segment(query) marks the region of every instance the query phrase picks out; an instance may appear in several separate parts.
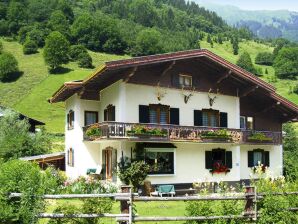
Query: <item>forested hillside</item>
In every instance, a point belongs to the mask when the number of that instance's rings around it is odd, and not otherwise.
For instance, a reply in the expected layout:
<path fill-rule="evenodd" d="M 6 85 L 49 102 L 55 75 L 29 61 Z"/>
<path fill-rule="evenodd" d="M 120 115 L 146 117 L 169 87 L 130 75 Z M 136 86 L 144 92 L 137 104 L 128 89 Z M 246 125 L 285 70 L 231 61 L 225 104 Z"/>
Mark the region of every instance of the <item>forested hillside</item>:
<path fill-rule="evenodd" d="M 0 104 L 14 108 L 21 112 L 40 120 L 44 121 L 51 132 L 63 132 L 64 116 L 62 104 L 51 105 L 46 101 L 64 81 L 83 79 L 91 73 L 94 68 L 106 61 L 135 56 L 145 55 L 191 49 L 207 48 L 234 63 L 238 63 L 239 57 L 244 54 L 253 63 L 247 66 L 244 62 L 241 66 L 275 85 L 280 93 L 291 100 L 298 102 L 297 95 L 298 90 L 296 78 L 298 73 L 297 57 L 296 45 L 284 39 L 280 39 L 269 42 L 262 41 L 254 38 L 251 32 L 246 29 L 238 29 L 230 27 L 217 15 L 192 2 L 186 2 L 182 0 L 84 0 L 71 1 L 63 0 L 26 0 L 22 1 L 5 1 L 0 3 L 0 34 L 3 38 L 0 42 L 0 80 Z M 284 60 L 287 60 L 287 69 L 282 68 Z M 288 54 L 292 56 L 287 59 L 282 54 Z"/>

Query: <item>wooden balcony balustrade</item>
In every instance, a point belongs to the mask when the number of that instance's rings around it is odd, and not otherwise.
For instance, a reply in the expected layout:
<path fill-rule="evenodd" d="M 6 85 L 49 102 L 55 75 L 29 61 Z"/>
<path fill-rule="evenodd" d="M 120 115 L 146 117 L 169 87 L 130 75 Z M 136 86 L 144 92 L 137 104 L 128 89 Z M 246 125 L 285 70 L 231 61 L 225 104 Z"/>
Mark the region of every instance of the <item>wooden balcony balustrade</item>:
<path fill-rule="evenodd" d="M 211 127 L 186 126 L 163 124 L 146 124 L 134 123 L 112 122 L 102 122 L 83 127 L 84 139 L 86 141 L 93 141 L 107 139 L 127 139 L 133 141 L 171 141 L 175 142 L 184 141 L 208 143 L 239 143 L 264 144 L 277 145 L 282 144 L 282 132 L 258 131 L 235 129 Z"/>

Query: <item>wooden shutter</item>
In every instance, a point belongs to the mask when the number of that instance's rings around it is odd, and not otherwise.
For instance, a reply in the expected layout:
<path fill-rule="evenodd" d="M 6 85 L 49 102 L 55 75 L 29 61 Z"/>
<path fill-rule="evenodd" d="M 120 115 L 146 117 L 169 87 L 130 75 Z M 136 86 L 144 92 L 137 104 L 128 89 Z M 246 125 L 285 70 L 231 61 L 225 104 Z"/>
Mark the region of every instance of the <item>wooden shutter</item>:
<path fill-rule="evenodd" d="M 225 164 L 228 168 L 232 168 L 232 151 L 226 151 L 226 164 Z"/>
<path fill-rule="evenodd" d="M 212 155 L 212 151 L 205 151 L 205 168 L 208 169 L 212 169 L 213 167 Z"/>
<path fill-rule="evenodd" d="M 139 105 L 139 123 L 150 123 L 149 118 L 149 106 L 145 105 Z"/>
<path fill-rule="evenodd" d="M 228 114 L 224 112 L 220 112 L 220 127 L 228 127 L 228 115 L 227 117 Z"/>
<path fill-rule="evenodd" d="M 108 109 L 110 110 L 109 117 L 109 121 L 115 121 L 115 106 L 113 106 Z"/>
<path fill-rule="evenodd" d="M 170 108 L 170 124 L 179 125 L 179 108 Z"/>
<path fill-rule="evenodd" d="M 202 126 L 202 111 L 200 110 L 194 110 L 194 126 Z"/>
<path fill-rule="evenodd" d="M 70 114 L 68 112 L 67 117 L 67 128 L 70 128 Z"/>
<path fill-rule="evenodd" d="M 254 166 L 253 159 L 253 151 L 248 151 L 248 167 L 253 167 Z"/>
<path fill-rule="evenodd" d="M 71 149 L 72 153 L 71 155 L 72 155 L 71 165 L 73 168 L 74 164 L 74 151 L 75 150 Z"/>
<path fill-rule="evenodd" d="M 108 119 L 108 110 L 106 109 L 104 109 L 104 121 L 107 121 Z"/>
<path fill-rule="evenodd" d="M 268 167 L 270 166 L 270 155 L 269 151 L 264 151 L 263 155 L 264 159 L 264 164 L 262 164 Z"/>

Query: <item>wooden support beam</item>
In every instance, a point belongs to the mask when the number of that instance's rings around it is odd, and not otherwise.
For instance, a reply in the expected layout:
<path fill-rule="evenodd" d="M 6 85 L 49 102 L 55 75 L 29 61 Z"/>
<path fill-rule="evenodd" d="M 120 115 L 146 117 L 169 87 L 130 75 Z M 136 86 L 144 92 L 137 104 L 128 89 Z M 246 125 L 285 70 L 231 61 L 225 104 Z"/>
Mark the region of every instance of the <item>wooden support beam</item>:
<path fill-rule="evenodd" d="M 257 112 L 256 111 L 255 115 L 268 112 L 269 111 L 274 108 L 276 108 L 279 104 L 280 106 L 280 102 L 274 102 L 274 103 Z"/>
<path fill-rule="evenodd" d="M 252 87 L 251 87 L 243 91 L 243 93 L 238 97 L 241 97 L 239 98 L 244 97 L 255 91 L 257 88 L 258 90 L 258 86 L 257 85 Z"/>
<path fill-rule="evenodd" d="M 219 78 L 216 82 L 216 84 L 220 84 L 223 80 L 229 77 L 232 73 L 232 72 L 230 69 L 229 71 Z"/>
<path fill-rule="evenodd" d="M 131 77 L 133 77 L 138 69 L 138 67 L 134 67 L 128 74 L 126 77 L 125 79 L 124 77 L 124 82 L 128 83 L 127 82 L 129 81 Z"/>
<path fill-rule="evenodd" d="M 165 70 L 164 70 L 160 76 L 159 81 L 158 79 L 158 84 L 160 84 L 160 82 L 163 76 L 165 76 L 173 67 L 176 63 L 175 59 L 174 61 L 173 61 L 168 65 L 170 66 L 167 66 Z"/>

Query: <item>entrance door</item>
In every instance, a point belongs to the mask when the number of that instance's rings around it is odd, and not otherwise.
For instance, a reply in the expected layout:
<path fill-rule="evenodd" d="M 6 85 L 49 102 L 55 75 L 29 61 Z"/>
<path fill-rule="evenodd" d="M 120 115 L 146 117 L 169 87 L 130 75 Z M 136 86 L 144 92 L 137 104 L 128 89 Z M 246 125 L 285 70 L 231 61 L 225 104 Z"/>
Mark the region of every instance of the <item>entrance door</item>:
<path fill-rule="evenodd" d="M 103 170 L 103 175 L 105 180 L 116 181 L 117 173 L 117 152 L 115 149 L 111 148 L 108 148 L 102 151 Z"/>

